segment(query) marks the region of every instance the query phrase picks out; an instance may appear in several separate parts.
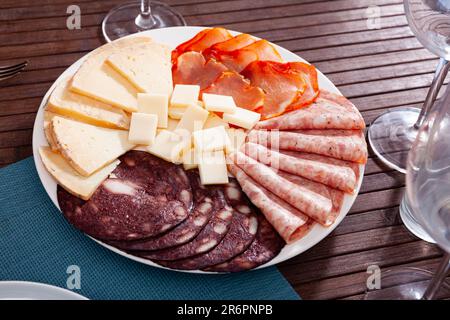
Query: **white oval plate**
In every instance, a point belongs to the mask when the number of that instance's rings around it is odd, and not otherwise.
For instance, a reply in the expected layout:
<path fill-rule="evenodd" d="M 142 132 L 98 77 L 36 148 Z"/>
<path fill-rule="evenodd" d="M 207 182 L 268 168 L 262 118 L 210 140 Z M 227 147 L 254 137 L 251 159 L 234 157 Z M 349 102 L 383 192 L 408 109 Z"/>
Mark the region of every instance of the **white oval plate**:
<path fill-rule="evenodd" d="M 33 282 L 17 281 L 2 281 L 0 284 L 0 300 L 88 300 L 87 298 L 69 290 L 46 284 Z"/>
<path fill-rule="evenodd" d="M 46 191 L 55 205 L 59 208 L 56 191 L 57 184 L 50 174 L 46 171 L 40 158 L 38 150 L 40 146 L 47 146 L 48 144 L 45 137 L 43 127 L 43 117 L 44 109 L 50 94 L 53 90 L 58 82 L 65 78 L 74 74 L 88 55 L 88 54 L 81 58 L 64 71 L 50 88 L 44 97 L 38 110 L 34 125 L 33 134 L 33 151 L 35 164 L 40 178 Z M 350 209 L 355 200 L 362 182 L 364 170 L 364 165 L 360 165 L 360 177 L 355 194 L 346 194 L 341 211 L 334 224 L 327 228 L 321 226 L 316 224 L 306 236 L 294 243 L 285 246 L 279 254 L 272 260 L 257 268 L 262 268 L 280 263 L 297 255 L 307 250 L 322 240 L 339 225 Z M 128 37 L 141 36 L 148 36 L 152 38 L 156 41 L 167 45 L 172 48 L 193 37 L 205 27 L 175 27 L 145 31 Z M 163 269 L 163 267 L 142 258 L 136 257 L 94 239 L 96 241 L 102 245 L 119 254 L 148 265 L 155 266 Z M 319 87 L 334 93 L 341 94 L 331 81 L 318 70 Z M 291 52 L 276 45 L 275 46 L 285 61 L 297 61 L 306 62 L 305 60 Z M 202 271 L 185 271 L 183 272 L 206 273 Z M 240 34 L 233 31 L 232 34 Z"/>

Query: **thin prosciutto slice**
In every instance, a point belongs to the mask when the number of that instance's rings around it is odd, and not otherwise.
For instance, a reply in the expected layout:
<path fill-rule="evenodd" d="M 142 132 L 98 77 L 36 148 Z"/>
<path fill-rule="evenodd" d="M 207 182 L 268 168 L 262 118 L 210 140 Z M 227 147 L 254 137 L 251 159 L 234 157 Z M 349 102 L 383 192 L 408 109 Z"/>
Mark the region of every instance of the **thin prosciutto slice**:
<path fill-rule="evenodd" d="M 225 71 L 208 87 L 202 92 L 232 96 L 237 106 L 254 111 L 262 107 L 264 103 L 265 93 L 261 88 L 251 85 L 249 81 L 239 74 L 232 71 Z"/>
<path fill-rule="evenodd" d="M 270 223 L 280 235 L 288 244 L 300 239 L 308 232 L 313 224 L 311 219 L 310 219 L 304 214 L 274 194 L 263 187 L 245 173 L 243 170 L 233 163 L 229 163 L 228 167 L 230 171 L 237 179 L 242 189 L 251 200 L 254 205 L 258 207 Z"/>
<path fill-rule="evenodd" d="M 322 216 L 328 216 L 332 209 L 332 205 L 331 200 L 310 190 L 299 186 L 279 176 L 269 167 L 262 163 L 257 161 L 241 152 L 239 151 L 230 155 L 230 159 L 248 175 L 260 185 L 284 200 L 297 209 L 315 220 L 320 221 Z"/>
<path fill-rule="evenodd" d="M 289 62 L 288 64 L 290 68 L 301 75 L 306 84 L 306 88 L 304 92 L 300 95 L 297 98 L 290 106 L 288 106 L 287 110 L 295 110 L 309 105 L 314 102 L 317 98 L 319 94 L 318 78 L 316 70 L 314 66 L 301 62 Z"/>
<path fill-rule="evenodd" d="M 355 172 L 351 168 L 323 162 L 312 160 L 298 156 L 296 157 L 272 150 L 258 144 L 247 142 L 240 148 L 244 153 L 255 160 L 260 162 L 277 170 L 282 170 L 331 187 L 351 194 L 355 190 L 357 183 Z"/>
<path fill-rule="evenodd" d="M 298 151 L 323 155 L 338 159 L 362 163 L 367 162 L 367 147 L 362 130 L 301 130 L 293 132 L 283 131 L 252 130 L 248 136 L 248 140 L 254 142 L 267 146 L 271 146 L 275 141 L 278 148 L 287 150 Z"/>
<path fill-rule="evenodd" d="M 177 62 L 174 66 L 172 70 L 173 82 L 176 84 L 188 84 L 199 85 L 202 90 L 210 86 L 223 72 L 228 70 L 224 65 L 214 60 L 210 60 L 206 61 L 204 57 L 201 53 L 191 51 L 182 54 L 177 58 Z"/>
<path fill-rule="evenodd" d="M 296 130 L 300 129 L 345 129 L 349 130 L 356 129 L 365 129 L 365 122 L 361 115 L 355 106 L 348 100 L 344 96 L 321 90 L 317 100 L 311 105 L 282 115 L 278 117 L 259 122 L 254 128 L 261 129 Z"/>
<path fill-rule="evenodd" d="M 172 51 L 172 62 L 175 66 L 178 56 L 188 51 L 202 52 L 204 50 L 215 44 L 233 38 L 229 31 L 223 28 L 218 27 L 216 28 L 206 29 L 201 31 L 195 36 L 191 39 L 183 43 L 176 47 L 176 49 Z"/>
<path fill-rule="evenodd" d="M 302 76 L 292 70 L 288 64 L 277 63 L 272 61 L 254 61 L 243 70 L 241 74 L 245 77 L 249 79 L 252 84 L 263 89 L 266 94 L 264 106 L 261 113 L 263 119 L 274 117 L 284 113 L 287 108 L 298 99 L 298 96 L 302 94 L 306 88 L 306 84 Z"/>
<path fill-rule="evenodd" d="M 202 52 L 206 57 L 213 56 L 216 52 L 220 52 L 231 51 L 237 50 L 247 46 L 257 41 L 254 37 L 248 34 L 240 34 L 225 41 L 217 43 L 213 45 L 207 49 Z"/>

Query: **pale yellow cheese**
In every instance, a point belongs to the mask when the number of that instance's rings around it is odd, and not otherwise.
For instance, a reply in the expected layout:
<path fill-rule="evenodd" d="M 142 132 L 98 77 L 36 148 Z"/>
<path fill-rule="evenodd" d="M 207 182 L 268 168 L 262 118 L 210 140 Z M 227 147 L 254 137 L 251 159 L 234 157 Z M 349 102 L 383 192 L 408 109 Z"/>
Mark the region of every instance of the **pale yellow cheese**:
<path fill-rule="evenodd" d="M 69 90 L 71 79 L 69 78 L 64 78 L 57 86 L 50 96 L 47 108 L 49 111 L 81 121 L 95 125 L 111 128 L 124 129 L 129 129 L 129 118 L 125 112 L 118 108 L 99 101 L 73 92 Z"/>
<path fill-rule="evenodd" d="M 117 166 L 121 161 L 116 160 L 102 168 L 90 176 L 86 177 L 81 175 L 69 165 L 69 163 L 58 153 L 53 151 L 47 147 L 40 147 L 39 151 L 43 164 L 48 171 L 62 187 L 72 194 L 87 201 L 99 186 Z"/>
<path fill-rule="evenodd" d="M 180 120 L 182 117 L 187 108 L 188 107 L 170 107 L 168 111 L 168 116 L 173 119 L 176 120 Z"/>
<path fill-rule="evenodd" d="M 231 124 L 247 129 L 251 129 L 260 119 L 260 114 L 243 108 L 237 107 L 234 113 L 224 113 L 223 116 L 223 120 Z"/>
<path fill-rule="evenodd" d="M 77 93 L 82 94 L 120 108 L 130 112 L 134 112 L 138 110 L 137 105 L 137 89 L 124 77 L 105 62 L 108 56 L 130 46 L 145 43 L 151 41 L 148 37 L 132 37 L 118 40 L 107 44 L 93 51 L 75 74 L 73 78 L 70 90 Z"/>
<path fill-rule="evenodd" d="M 231 142 L 229 146 L 227 146 L 226 151 L 228 153 L 234 152 L 240 150 L 241 146 L 245 143 L 245 138 L 246 140 L 247 133 L 244 129 L 236 128 L 229 128 L 225 130 L 227 131 L 227 132 Z"/>
<path fill-rule="evenodd" d="M 157 136 L 153 144 L 148 148 L 148 152 L 167 161 L 175 163 L 180 163 L 183 150 L 185 150 L 190 142 L 185 139 L 181 136 L 174 132 L 166 130 L 161 130 Z"/>
<path fill-rule="evenodd" d="M 137 88 L 139 92 L 170 95 L 173 87 L 172 81 L 171 60 L 171 51 L 167 46 L 153 42 L 145 42 L 133 44 L 110 55 L 105 61 L 123 76 Z"/>
<path fill-rule="evenodd" d="M 139 112 L 144 113 L 153 114 L 158 117 L 158 128 L 167 128 L 168 124 L 168 94 L 156 94 L 138 93 L 138 106 Z"/>
<path fill-rule="evenodd" d="M 183 167 L 186 170 L 188 170 L 199 167 L 198 166 L 198 152 L 196 152 L 194 148 L 188 148 L 183 151 L 182 157 Z"/>
<path fill-rule="evenodd" d="M 197 85 L 183 85 L 177 84 L 173 90 L 170 102 L 170 106 L 176 108 L 183 108 L 188 107 L 193 105 L 197 105 L 198 97 L 199 99 L 200 87 Z"/>
<path fill-rule="evenodd" d="M 88 176 L 101 168 L 117 159 L 119 156 L 136 146 L 128 141 L 128 132 L 123 130 L 118 130 L 99 127 L 68 119 L 58 116 L 52 118 L 53 135 L 59 150 L 64 158 L 68 161 L 77 172 L 84 176 Z"/>
<path fill-rule="evenodd" d="M 192 133 L 193 141 L 195 147 L 199 152 L 207 151 L 224 150 L 229 147 L 230 143 L 231 143 L 228 134 L 223 126 L 215 127 L 196 131 Z"/>
<path fill-rule="evenodd" d="M 232 96 L 219 95 L 215 94 L 203 93 L 202 97 L 204 105 L 206 110 L 213 112 L 235 113 L 237 107 Z"/>
<path fill-rule="evenodd" d="M 179 122 L 176 129 L 177 131 L 184 130 L 190 133 L 202 129 L 204 124 L 208 117 L 209 113 L 204 109 L 196 105 L 192 105 L 187 108 Z"/>
<path fill-rule="evenodd" d="M 200 178 L 203 185 L 216 184 L 225 184 L 229 182 L 228 178 L 227 167 L 223 150 L 217 151 L 205 152 L 198 156 L 198 165 Z"/>
<path fill-rule="evenodd" d="M 158 118 L 155 114 L 139 113 L 132 113 L 128 141 L 134 144 L 145 145 L 150 145 L 155 141 L 156 131 L 158 122 Z"/>
<path fill-rule="evenodd" d="M 214 113 L 210 113 L 203 127 L 204 129 L 211 128 L 219 126 L 222 126 L 226 128 L 229 128 L 229 124 L 226 122 L 220 117 Z"/>
<path fill-rule="evenodd" d="M 50 147 L 53 151 L 57 151 L 59 149 L 58 148 L 53 136 L 53 129 L 51 123 L 52 118 L 56 116 L 56 114 L 48 111 L 44 111 L 44 133 L 48 143 Z"/>
<path fill-rule="evenodd" d="M 179 120 L 175 120 L 175 119 L 168 118 L 168 121 L 167 130 L 172 131 L 174 131 L 176 128 L 179 122 Z"/>

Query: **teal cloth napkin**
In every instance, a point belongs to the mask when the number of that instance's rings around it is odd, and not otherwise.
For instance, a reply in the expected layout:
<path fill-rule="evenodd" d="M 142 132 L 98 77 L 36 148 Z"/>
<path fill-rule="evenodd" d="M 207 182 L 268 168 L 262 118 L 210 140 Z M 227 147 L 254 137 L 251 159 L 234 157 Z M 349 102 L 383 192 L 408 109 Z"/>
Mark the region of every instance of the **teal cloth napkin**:
<path fill-rule="evenodd" d="M 217 275 L 205 275 L 184 273 L 159 269 L 135 262 L 112 252 L 96 243 L 70 225 L 49 198 L 41 184 L 31 157 L 0 170 L 0 280 L 19 280 L 40 282 L 66 288 L 68 277 L 74 272 L 69 266 L 79 267 L 81 288 L 74 291 L 91 299 L 221 299 L 283 299 L 290 300 L 299 299 L 298 295 L 274 266 L 260 270 L 235 274 Z"/>

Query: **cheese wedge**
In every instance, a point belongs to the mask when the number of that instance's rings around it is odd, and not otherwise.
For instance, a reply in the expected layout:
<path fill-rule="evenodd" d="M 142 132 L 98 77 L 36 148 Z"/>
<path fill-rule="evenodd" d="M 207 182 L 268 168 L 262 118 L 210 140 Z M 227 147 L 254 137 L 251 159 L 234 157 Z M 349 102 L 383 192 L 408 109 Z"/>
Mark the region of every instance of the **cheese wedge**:
<path fill-rule="evenodd" d="M 124 111 L 120 109 L 88 97 L 74 93 L 69 90 L 71 79 L 67 78 L 60 82 L 51 95 L 47 106 L 47 110 L 64 116 L 68 116 L 74 119 L 91 124 L 110 128 L 125 129 L 129 128 L 130 119 Z"/>
<path fill-rule="evenodd" d="M 99 127 L 57 116 L 56 115 L 51 122 L 54 139 L 62 155 L 72 166 L 77 172 L 84 176 L 89 176 L 104 166 L 114 161 L 121 155 L 136 146 L 128 141 L 128 131 L 105 128 Z"/>
<path fill-rule="evenodd" d="M 150 38 L 142 37 L 132 37 L 118 40 L 107 44 L 93 51 L 74 76 L 72 82 L 70 89 L 72 91 L 98 100 L 125 110 L 129 112 L 134 112 L 138 110 L 137 103 L 137 89 L 124 77 L 109 65 L 105 61 L 110 55 L 130 46 L 151 41 Z"/>
<path fill-rule="evenodd" d="M 106 62 L 136 87 L 139 92 L 158 94 L 162 94 L 170 96 L 173 86 L 172 82 L 171 59 L 171 51 L 167 46 L 152 42 L 134 44 L 120 50 L 116 53 L 111 54 L 106 60 Z"/>
<path fill-rule="evenodd" d="M 53 129 L 51 123 L 52 118 L 56 116 L 56 114 L 48 111 L 44 111 L 44 133 L 48 143 L 49 143 L 50 148 L 54 151 L 58 151 L 58 148 L 54 139 L 53 134 Z"/>
<path fill-rule="evenodd" d="M 58 153 L 54 152 L 48 147 L 40 147 L 39 152 L 44 166 L 60 185 L 70 193 L 85 200 L 88 200 L 100 185 L 118 165 L 121 161 L 117 160 L 102 168 L 91 176 L 87 177 L 82 176 L 70 166 L 68 162 Z"/>

